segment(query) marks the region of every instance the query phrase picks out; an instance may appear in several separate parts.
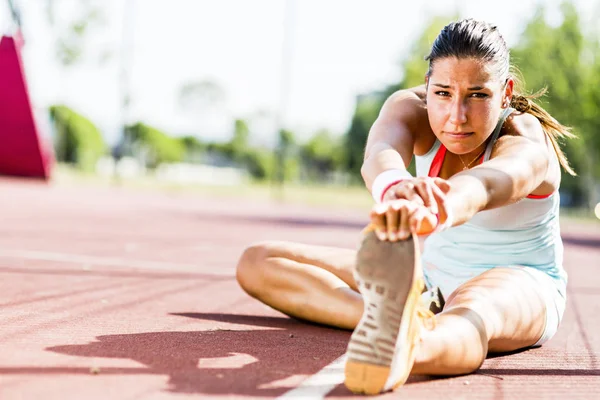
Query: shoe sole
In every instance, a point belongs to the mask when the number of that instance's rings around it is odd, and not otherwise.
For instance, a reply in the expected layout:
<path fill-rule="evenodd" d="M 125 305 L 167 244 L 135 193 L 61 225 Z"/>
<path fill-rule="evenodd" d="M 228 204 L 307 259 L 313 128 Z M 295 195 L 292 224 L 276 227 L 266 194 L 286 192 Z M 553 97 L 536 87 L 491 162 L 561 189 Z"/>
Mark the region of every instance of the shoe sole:
<path fill-rule="evenodd" d="M 375 394 L 394 389 L 404 383 L 409 376 L 415 357 L 414 346 L 407 341 L 418 333 L 418 322 L 415 316 L 415 309 L 424 286 L 418 255 L 418 241 L 414 237 L 398 242 L 380 241 L 372 231 L 365 235 L 357 256 L 355 278 L 364 302 L 364 312 L 349 341 L 345 371 L 345 386 L 354 393 L 367 394 Z M 395 368 L 393 374 L 399 378 L 392 383 L 388 384 L 393 364 Z"/>

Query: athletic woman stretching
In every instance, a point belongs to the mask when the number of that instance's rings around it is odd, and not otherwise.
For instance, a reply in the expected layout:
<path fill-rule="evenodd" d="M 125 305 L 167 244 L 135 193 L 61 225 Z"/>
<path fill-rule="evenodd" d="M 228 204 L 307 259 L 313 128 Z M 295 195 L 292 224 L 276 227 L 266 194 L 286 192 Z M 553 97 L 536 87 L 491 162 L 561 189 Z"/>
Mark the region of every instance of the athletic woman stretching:
<path fill-rule="evenodd" d="M 345 371 L 347 387 L 357 393 L 375 394 L 403 385 L 410 373 L 450 375 L 470 373 L 480 368 L 488 352 L 504 352 L 542 344 L 556 334 L 565 306 L 567 276 L 562 266 L 563 250 L 558 227 L 560 167 L 573 174 L 556 140 L 573 135 L 532 100 L 519 93 L 509 64 L 509 51 L 496 26 L 470 19 L 448 24 L 437 37 L 429 55 L 425 86 L 395 93 L 386 101 L 368 136 L 362 175 L 376 202 L 359 251 L 282 242 L 254 244 L 243 253 L 236 274 L 242 289 L 272 307 L 297 318 L 354 330 L 349 343 Z M 438 288 L 446 302 L 441 312 L 434 317 L 421 300 L 424 288 Z M 415 155 L 418 177 L 412 177 L 405 169 Z M 421 256 L 416 235 L 429 234 Z"/>

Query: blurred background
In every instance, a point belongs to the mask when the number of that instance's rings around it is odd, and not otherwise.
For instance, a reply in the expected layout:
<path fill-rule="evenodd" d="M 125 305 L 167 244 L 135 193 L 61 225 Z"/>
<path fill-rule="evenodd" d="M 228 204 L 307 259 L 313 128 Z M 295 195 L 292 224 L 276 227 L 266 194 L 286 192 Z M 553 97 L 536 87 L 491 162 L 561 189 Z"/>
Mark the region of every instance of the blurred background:
<path fill-rule="evenodd" d="M 396 90 L 422 84 L 427 67 L 424 57 L 441 28 L 452 20 L 469 16 L 497 24 L 511 49 L 513 63 L 522 71 L 528 93 L 549 88 L 540 103 L 562 123 L 571 126 L 580 139 L 565 143 L 566 154 L 579 176 L 562 175 L 561 204 L 574 213 L 600 216 L 600 1 L 508 0 L 497 2 L 430 0 L 422 3 L 391 0 L 6 0 L 0 1 L 0 28 L 5 36 L 21 37 L 20 56 L 40 140 L 48 142 L 56 161 L 47 177 L 52 181 L 85 181 L 116 185 L 136 185 L 203 190 L 212 193 L 261 194 L 279 199 L 319 199 L 363 206 L 371 203 L 359 173 L 367 134 L 385 98 Z"/>

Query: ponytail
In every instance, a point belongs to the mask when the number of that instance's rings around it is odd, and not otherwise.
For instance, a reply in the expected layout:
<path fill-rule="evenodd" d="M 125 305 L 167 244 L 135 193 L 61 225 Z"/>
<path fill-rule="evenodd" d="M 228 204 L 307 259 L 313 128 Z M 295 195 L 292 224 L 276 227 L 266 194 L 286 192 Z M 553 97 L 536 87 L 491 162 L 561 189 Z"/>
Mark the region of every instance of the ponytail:
<path fill-rule="evenodd" d="M 544 131 L 551 142 L 561 166 L 572 176 L 576 176 L 575 172 L 570 166 L 566 156 L 558 143 L 566 138 L 577 138 L 571 131 L 571 128 L 563 125 L 554 118 L 543 108 L 532 100 L 543 96 L 548 90 L 545 88 L 531 95 L 525 95 L 516 90 L 520 84 L 520 80 L 514 76 L 515 81 L 515 89 L 510 106 L 520 112 L 524 113 L 528 113 L 536 117 L 540 122 Z"/>

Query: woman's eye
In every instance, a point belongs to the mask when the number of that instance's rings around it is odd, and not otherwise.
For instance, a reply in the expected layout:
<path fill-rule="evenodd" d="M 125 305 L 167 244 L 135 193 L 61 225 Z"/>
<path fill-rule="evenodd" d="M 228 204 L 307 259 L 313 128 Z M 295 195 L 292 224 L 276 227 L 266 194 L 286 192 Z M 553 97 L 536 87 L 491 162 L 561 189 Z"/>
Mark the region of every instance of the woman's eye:
<path fill-rule="evenodd" d="M 436 91 L 435 94 L 439 96 L 446 97 L 450 95 L 449 92 L 445 91 Z"/>
<path fill-rule="evenodd" d="M 471 96 L 475 98 L 485 98 L 489 96 L 485 93 L 472 93 Z"/>

